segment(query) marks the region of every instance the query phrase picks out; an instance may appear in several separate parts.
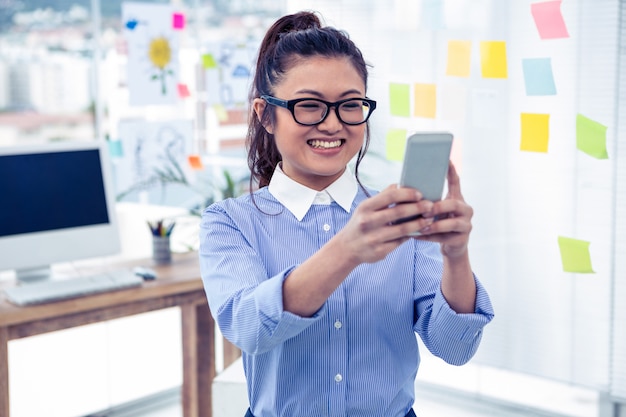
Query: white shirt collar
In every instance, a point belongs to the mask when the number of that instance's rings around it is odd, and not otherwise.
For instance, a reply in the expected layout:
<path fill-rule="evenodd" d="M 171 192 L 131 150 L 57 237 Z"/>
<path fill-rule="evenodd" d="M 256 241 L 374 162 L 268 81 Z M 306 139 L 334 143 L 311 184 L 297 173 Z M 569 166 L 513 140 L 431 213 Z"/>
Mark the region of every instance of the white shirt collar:
<path fill-rule="evenodd" d="M 310 208 L 314 204 L 330 204 L 333 200 L 347 212 L 350 212 L 352 204 L 357 192 L 357 181 L 347 167 L 341 176 L 324 190 L 319 192 L 303 185 L 288 177 L 282 170 L 279 163 L 276 168 L 270 181 L 269 187 L 269 192 L 293 214 L 300 221 L 302 220 Z"/>

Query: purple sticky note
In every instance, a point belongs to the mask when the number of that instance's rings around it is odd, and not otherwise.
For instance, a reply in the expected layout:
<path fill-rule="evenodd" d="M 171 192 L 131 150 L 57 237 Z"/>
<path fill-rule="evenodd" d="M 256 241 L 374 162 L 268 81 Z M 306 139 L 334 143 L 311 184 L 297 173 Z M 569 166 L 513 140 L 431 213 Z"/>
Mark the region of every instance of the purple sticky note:
<path fill-rule="evenodd" d="M 173 13 L 172 20 L 172 24 L 174 29 L 180 30 L 184 29 L 185 25 L 185 18 L 184 14 L 180 13 Z"/>
<path fill-rule="evenodd" d="M 560 7 L 561 5 L 561 0 L 557 0 L 555 1 L 549 1 L 531 4 L 531 12 L 533 17 L 541 39 L 547 39 L 568 38 L 569 34 L 562 15 Z"/>

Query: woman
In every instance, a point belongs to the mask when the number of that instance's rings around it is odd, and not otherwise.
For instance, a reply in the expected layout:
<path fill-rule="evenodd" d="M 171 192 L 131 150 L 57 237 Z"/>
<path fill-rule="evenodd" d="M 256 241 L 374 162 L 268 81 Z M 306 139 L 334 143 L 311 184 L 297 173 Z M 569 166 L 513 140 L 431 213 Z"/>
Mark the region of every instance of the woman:
<path fill-rule="evenodd" d="M 366 188 L 358 180 L 358 166 L 369 144 L 368 119 L 377 104 L 366 96 L 368 70 L 360 51 L 344 32 L 322 26 L 315 13 L 303 12 L 281 18 L 269 29 L 261 45 L 251 92 L 252 110 L 248 135 L 248 158 L 253 180 L 258 181 L 259 189 L 248 195 L 219 202 L 204 210 L 200 235 L 200 260 L 203 279 L 211 310 L 224 336 L 241 348 L 250 402 L 249 417 L 368 416 L 392 417 L 413 416 L 414 383 L 419 363 L 416 331 L 432 353 L 457 366 L 468 361 L 477 349 L 483 328 L 494 316 L 488 296 L 471 271 L 468 250 L 472 211 L 461 196 L 458 176 L 452 165 L 448 174 L 448 196 L 438 203 L 423 200 L 417 190 L 391 185 L 380 193 Z M 421 218 L 396 225 L 395 220 L 420 214 Z M 355 176 L 346 167 L 356 154 Z M 406 237 L 416 230 L 422 231 L 418 238 Z M 435 215 L 444 218 L 433 223 Z"/>

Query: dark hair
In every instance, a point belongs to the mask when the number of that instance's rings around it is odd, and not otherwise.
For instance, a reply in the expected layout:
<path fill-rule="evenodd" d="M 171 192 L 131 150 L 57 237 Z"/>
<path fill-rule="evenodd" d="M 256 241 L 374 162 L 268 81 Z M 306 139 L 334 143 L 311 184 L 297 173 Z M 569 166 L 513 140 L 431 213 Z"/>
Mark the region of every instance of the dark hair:
<path fill-rule="evenodd" d="M 254 77 L 250 91 L 250 102 L 262 95 L 273 95 L 275 86 L 282 80 L 286 72 L 302 59 L 314 56 L 331 57 L 347 57 L 360 75 L 367 88 L 368 69 L 361 52 L 346 33 L 329 26 L 323 27 L 319 18 L 315 13 L 307 11 L 281 17 L 269 28 L 260 46 Z M 272 135 L 262 126 L 273 119 L 275 114 L 274 106 L 266 106 L 260 121 L 251 107 L 246 143 L 248 154 L 248 163 L 251 173 L 251 190 L 255 180 L 261 188 L 268 185 L 275 168 L 282 159 Z M 369 123 L 366 128 L 365 142 L 357 157 L 355 169 L 355 175 L 358 183 L 363 188 L 358 176 L 358 167 L 369 146 L 370 140 Z"/>

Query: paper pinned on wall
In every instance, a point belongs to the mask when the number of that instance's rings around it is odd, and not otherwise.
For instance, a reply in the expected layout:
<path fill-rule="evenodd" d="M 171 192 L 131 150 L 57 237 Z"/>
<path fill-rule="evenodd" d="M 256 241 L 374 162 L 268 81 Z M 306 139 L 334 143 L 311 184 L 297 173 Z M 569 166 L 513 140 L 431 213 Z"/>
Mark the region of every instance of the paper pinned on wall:
<path fill-rule="evenodd" d="M 201 156 L 196 154 L 193 154 L 188 156 L 188 161 L 191 168 L 195 170 L 203 170 L 204 167 L 202 161 Z"/>
<path fill-rule="evenodd" d="M 551 39 L 568 38 L 569 34 L 561 11 L 561 0 L 560 0 L 535 3 L 531 4 L 531 12 L 540 37 L 542 40 Z"/>
<path fill-rule="evenodd" d="M 445 29 L 445 17 L 443 0 L 421 0 L 421 19 L 420 26 L 424 28 L 434 30 Z"/>
<path fill-rule="evenodd" d="M 595 273 L 592 267 L 590 251 L 589 250 L 590 242 L 576 239 L 559 236 L 558 241 L 560 251 L 563 270 L 566 272 L 581 273 Z"/>
<path fill-rule="evenodd" d="M 178 30 L 183 30 L 185 27 L 185 17 L 184 13 L 176 12 L 172 14 L 172 25 L 173 29 Z"/>
<path fill-rule="evenodd" d="M 502 41 L 481 41 L 480 44 L 481 68 L 482 78 L 496 78 L 500 79 L 508 77 L 506 47 L 506 42 Z"/>
<path fill-rule="evenodd" d="M 576 118 L 576 139 L 577 149 L 597 159 L 608 159 L 608 156 L 606 144 L 606 135 L 607 127 L 599 123 L 580 114 L 578 114 Z"/>
<path fill-rule="evenodd" d="M 549 115 L 546 114 L 521 113 L 521 139 L 520 150 L 525 151 L 548 153 L 549 133 Z"/>
<path fill-rule="evenodd" d="M 404 155 L 407 135 L 407 131 L 403 129 L 391 129 L 387 132 L 386 139 L 386 158 L 391 161 L 402 161 Z"/>
<path fill-rule="evenodd" d="M 556 88 L 552 71 L 551 58 L 530 58 L 522 60 L 523 71 L 524 75 L 526 94 L 529 96 L 539 96 L 556 95 Z"/>
<path fill-rule="evenodd" d="M 451 40 L 448 43 L 448 54 L 446 71 L 446 75 L 450 76 L 465 77 L 470 77 L 471 61 L 471 41 Z"/>
<path fill-rule="evenodd" d="M 436 84 L 415 83 L 414 88 L 414 116 L 433 119 L 436 117 L 437 97 L 437 93 Z"/>
<path fill-rule="evenodd" d="M 441 119 L 455 121 L 463 121 L 466 119 L 467 97 L 467 88 L 461 85 L 447 84 L 440 84 L 438 90 L 440 106 L 439 105 Z"/>
<path fill-rule="evenodd" d="M 389 88 L 390 112 L 392 116 L 410 117 L 410 84 L 394 83 L 390 83 Z"/>

